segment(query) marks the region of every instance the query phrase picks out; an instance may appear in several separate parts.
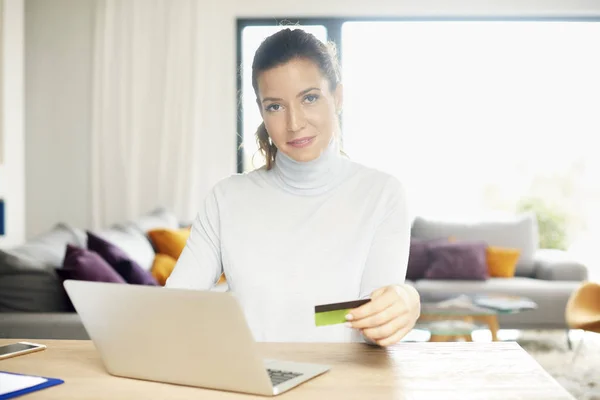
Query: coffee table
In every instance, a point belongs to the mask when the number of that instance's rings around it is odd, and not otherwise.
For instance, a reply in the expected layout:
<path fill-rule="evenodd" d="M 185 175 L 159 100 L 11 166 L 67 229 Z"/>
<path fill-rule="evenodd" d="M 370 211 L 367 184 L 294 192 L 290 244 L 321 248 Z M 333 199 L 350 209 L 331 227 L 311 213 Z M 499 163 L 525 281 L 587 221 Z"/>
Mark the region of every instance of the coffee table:
<path fill-rule="evenodd" d="M 416 325 L 415 328 L 428 331 L 430 334 L 429 342 L 441 342 L 456 341 L 461 339 L 467 342 L 472 342 L 472 334 L 474 330 L 485 328 L 486 326 L 458 319 L 441 319 L 441 320 L 426 322 L 422 322 Z"/>
<path fill-rule="evenodd" d="M 499 329 L 498 315 L 507 314 L 513 314 L 537 308 L 536 302 L 524 297 L 517 296 L 493 295 L 478 295 L 474 296 L 464 295 L 450 298 L 441 302 L 433 303 L 423 303 L 421 307 L 421 315 L 419 319 L 419 325 L 431 332 L 432 340 L 449 340 L 453 338 L 465 338 L 466 334 L 470 337 L 473 330 L 483 327 L 474 323 L 484 324 L 490 330 L 493 342 L 498 340 L 497 334 Z M 455 320 L 464 321 L 463 325 L 448 323 Z M 441 321 L 446 324 L 438 323 Z"/>

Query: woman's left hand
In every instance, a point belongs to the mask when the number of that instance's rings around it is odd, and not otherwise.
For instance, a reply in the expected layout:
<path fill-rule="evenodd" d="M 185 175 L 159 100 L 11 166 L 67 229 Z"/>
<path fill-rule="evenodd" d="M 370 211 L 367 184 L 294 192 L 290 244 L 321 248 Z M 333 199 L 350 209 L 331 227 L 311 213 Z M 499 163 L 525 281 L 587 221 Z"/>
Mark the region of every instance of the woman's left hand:
<path fill-rule="evenodd" d="M 373 292 L 371 296 L 371 301 L 351 311 L 347 317 L 348 325 L 361 331 L 367 339 L 381 346 L 388 346 L 399 342 L 414 326 L 420 314 L 420 298 L 418 293 L 411 285 L 392 285 L 380 288 Z"/>

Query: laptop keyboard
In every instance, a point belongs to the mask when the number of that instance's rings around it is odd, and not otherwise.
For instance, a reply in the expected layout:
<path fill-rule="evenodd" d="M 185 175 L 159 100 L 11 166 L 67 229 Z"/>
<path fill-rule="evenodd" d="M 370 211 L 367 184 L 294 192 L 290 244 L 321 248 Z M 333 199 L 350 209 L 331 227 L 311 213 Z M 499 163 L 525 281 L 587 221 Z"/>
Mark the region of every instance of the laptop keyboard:
<path fill-rule="evenodd" d="M 301 373 L 297 373 L 293 372 L 270 369 L 267 369 L 267 371 L 274 387 L 284 382 L 294 378 L 302 375 Z"/>

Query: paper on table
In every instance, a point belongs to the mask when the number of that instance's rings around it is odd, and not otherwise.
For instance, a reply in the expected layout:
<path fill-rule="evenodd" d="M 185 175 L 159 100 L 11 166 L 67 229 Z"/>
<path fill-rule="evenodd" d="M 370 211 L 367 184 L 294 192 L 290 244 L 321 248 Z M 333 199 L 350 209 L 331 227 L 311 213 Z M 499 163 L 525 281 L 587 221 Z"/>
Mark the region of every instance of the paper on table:
<path fill-rule="evenodd" d="M 10 393 L 28 388 L 44 383 L 48 381 L 48 379 L 40 377 L 17 375 L 0 372 L 0 395 L 2 395 Z"/>

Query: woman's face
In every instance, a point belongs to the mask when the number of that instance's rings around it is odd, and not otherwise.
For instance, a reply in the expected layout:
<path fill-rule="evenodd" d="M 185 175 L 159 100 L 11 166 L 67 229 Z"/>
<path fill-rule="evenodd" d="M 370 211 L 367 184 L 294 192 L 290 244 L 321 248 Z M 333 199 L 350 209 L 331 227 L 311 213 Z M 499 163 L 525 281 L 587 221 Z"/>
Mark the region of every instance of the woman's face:
<path fill-rule="evenodd" d="M 295 160 L 301 162 L 311 161 L 319 157 L 329 143 L 332 137 L 338 129 L 337 113 L 341 108 L 342 93 L 340 84 L 332 94 L 329 83 L 315 63 L 306 59 L 295 59 L 286 63 L 263 72 L 258 76 L 259 108 L 268 133 L 278 150 Z"/>

